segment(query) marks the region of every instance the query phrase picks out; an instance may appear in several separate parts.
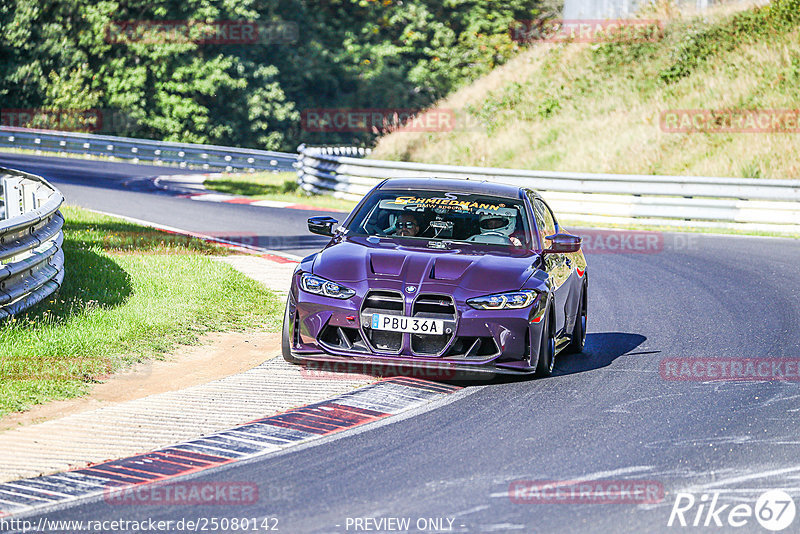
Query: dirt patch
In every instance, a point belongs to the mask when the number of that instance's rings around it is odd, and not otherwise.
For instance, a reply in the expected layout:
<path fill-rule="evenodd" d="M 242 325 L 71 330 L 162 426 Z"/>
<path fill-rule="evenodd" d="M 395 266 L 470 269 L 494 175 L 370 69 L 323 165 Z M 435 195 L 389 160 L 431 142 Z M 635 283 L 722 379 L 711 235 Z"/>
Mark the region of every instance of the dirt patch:
<path fill-rule="evenodd" d="M 280 333 L 254 332 L 231 332 L 207 334 L 201 340 L 201 345 L 180 348 L 164 360 L 151 360 L 114 374 L 102 383 L 94 385 L 88 395 L 79 398 L 52 402 L 34 407 L 30 410 L 22 413 L 12 413 L 0 419 L 0 432 L 118 403 L 202 384 L 248 370 L 280 354 Z"/>

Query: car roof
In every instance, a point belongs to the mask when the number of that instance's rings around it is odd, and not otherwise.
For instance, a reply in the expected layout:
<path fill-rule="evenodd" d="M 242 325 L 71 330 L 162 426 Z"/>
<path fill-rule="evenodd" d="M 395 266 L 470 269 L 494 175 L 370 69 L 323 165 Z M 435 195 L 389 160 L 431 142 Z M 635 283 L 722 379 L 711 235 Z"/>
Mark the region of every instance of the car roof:
<path fill-rule="evenodd" d="M 476 193 L 501 197 L 519 199 L 522 188 L 513 185 L 486 181 L 479 179 L 422 178 L 389 178 L 380 185 L 378 189 L 411 190 L 425 190 L 449 192 Z"/>

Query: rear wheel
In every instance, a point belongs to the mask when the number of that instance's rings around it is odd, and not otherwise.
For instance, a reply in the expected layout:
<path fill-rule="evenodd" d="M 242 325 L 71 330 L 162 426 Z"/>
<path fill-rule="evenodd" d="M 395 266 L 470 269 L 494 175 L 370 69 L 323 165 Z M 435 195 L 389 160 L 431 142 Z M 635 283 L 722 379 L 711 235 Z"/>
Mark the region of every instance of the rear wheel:
<path fill-rule="evenodd" d="M 545 323 L 543 329 L 536 368 L 536 376 L 541 377 L 551 376 L 554 367 L 555 355 L 555 337 L 554 324 L 551 319 L 551 315 L 548 309 L 544 316 Z"/>
<path fill-rule="evenodd" d="M 572 340 L 567 349 L 567 353 L 578 353 L 582 352 L 584 348 L 587 329 L 587 287 L 584 283 L 578 312 L 572 334 Z"/>

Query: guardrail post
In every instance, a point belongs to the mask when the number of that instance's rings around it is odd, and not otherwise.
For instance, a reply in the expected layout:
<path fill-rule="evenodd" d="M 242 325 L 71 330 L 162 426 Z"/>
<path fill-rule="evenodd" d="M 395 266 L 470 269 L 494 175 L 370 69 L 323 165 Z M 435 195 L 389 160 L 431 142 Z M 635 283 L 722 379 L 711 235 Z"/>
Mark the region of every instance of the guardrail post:
<path fill-rule="evenodd" d="M 23 213 L 35 210 L 38 206 L 36 195 L 37 185 L 29 182 L 23 182 L 21 185 L 21 200 Z"/>
<path fill-rule="evenodd" d="M 22 178 L 6 176 L 4 179 L 3 196 L 5 210 L 4 219 L 10 219 L 22 215 L 25 211 L 23 201 L 23 195 Z"/>

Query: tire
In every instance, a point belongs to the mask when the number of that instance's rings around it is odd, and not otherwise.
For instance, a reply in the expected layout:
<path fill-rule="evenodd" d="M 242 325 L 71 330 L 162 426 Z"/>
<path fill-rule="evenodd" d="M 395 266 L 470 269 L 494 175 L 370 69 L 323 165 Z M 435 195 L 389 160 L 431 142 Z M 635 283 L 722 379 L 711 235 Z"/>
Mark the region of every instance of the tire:
<path fill-rule="evenodd" d="M 546 377 L 551 375 L 553 371 L 555 358 L 555 336 L 554 327 L 549 308 L 545 314 L 545 322 L 543 326 L 543 331 L 541 339 L 535 374 L 538 377 Z"/>
<path fill-rule="evenodd" d="M 293 364 L 299 364 L 302 363 L 291 355 L 291 332 L 289 327 L 290 323 L 289 318 L 290 318 L 289 311 L 289 300 L 287 299 L 283 323 L 282 336 L 282 352 L 284 360 Z"/>
<path fill-rule="evenodd" d="M 572 334 L 572 340 L 566 349 L 566 353 L 580 353 L 584 350 L 587 327 L 587 286 L 584 284 L 581 295 L 579 308 Z"/>

